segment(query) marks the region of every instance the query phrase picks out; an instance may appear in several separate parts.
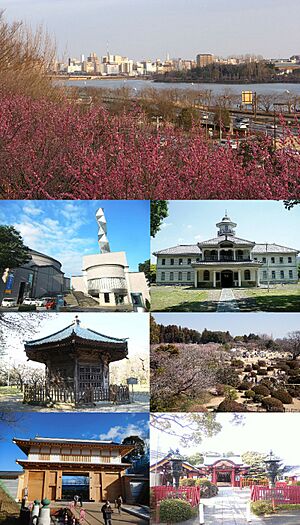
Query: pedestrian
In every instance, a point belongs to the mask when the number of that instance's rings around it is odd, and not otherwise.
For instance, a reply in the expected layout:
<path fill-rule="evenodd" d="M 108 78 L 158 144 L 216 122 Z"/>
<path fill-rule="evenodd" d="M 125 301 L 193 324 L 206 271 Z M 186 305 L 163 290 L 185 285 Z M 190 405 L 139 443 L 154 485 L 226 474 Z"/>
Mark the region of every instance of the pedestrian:
<path fill-rule="evenodd" d="M 74 502 L 74 506 L 76 507 L 78 502 L 79 502 L 79 497 L 76 493 L 73 498 Z"/>
<path fill-rule="evenodd" d="M 82 500 L 82 496 L 80 493 L 78 497 L 78 502 L 80 505 L 81 508 L 83 505 Z"/>
<path fill-rule="evenodd" d="M 104 505 L 102 506 L 101 511 L 102 512 L 105 525 L 112 525 L 112 521 L 111 520 L 113 511 L 109 502 L 110 501 L 106 501 Z"/>
<path fill-rule="evenodd" d="M 117 499 L 117 505 L 118 513 L 121 514 L 121 509 L 123 502 L 121 494 Z"/>

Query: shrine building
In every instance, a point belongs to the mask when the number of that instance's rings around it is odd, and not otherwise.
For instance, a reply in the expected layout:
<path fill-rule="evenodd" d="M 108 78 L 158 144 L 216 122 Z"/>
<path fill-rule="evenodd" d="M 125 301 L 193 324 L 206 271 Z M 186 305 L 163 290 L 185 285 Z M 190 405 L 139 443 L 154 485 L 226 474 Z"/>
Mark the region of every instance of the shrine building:
<path fill-rule="evenodd" d="M 202 464 L 195 466 L 186 461 L 182 460 L 182 473 L 181 478 L 187 478 L 191 479 L 206 478 L 219 486 L 229 486 L 236 487 L 240 486 L 240 478 L 247 475 L 250 467 L 244 464 L 240 456 L 236 455 L 229 457 L 224 457 L 218 453 L 204 455 L 204 460 Z M 171 453 L 150 467 L 150 480 L 151 486 L 168 485 L 172 483 L 172 468 L 171 464 L 172 460 L 172 455 Z"/>
<path fill-rule="evenodd" d="M 46 368 L 46 381 L 48 385 L 58 385 L 72 388 L 77 392 L 83 391 L 87 388 L 109 388 L 109 363 L 127 358 L 128 352 L 128 346 L 127 339 L 121 339 L 101 334 L 88 328 L 83 327 L 76 315 L 75 322 L 58 332 L 38 339 L 25 342 L 25 351 L 29 360 L 45 364 Z"/>

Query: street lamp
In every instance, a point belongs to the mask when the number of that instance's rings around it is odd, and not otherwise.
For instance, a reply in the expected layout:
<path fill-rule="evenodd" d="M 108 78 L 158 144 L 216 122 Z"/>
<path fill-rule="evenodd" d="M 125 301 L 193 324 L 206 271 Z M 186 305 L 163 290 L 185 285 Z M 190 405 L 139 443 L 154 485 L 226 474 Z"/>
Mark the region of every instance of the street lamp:
<path fill-rule="evenodd" d="M 183 459 L 179 452 L 179 449 L 176 449 L 175 453 L 173 453 L 171 459 L 170 457 L 171 474 L 173 478 L 173 486 L 177 488 L 179 488 L 179 481 L 183 471 L 182 465 Z"/>

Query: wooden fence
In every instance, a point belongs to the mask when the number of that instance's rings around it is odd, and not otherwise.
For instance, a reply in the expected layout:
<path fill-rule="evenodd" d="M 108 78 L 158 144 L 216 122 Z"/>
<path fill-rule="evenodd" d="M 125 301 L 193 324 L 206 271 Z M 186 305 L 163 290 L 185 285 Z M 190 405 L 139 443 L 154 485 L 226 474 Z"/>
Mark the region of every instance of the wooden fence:
<path fill-rule="evenodd" d="M 68 403 L 77 405 L 84 404 L 92 404 L 98 402 L 130 403 L 129 388 L 127 385 L 112 385 L 108 388 L 89 387 L 84 390 L 78 391 L 69 387 L 57 386 L 53 387 L 43 386 L 24 385 L 23 398 L 23 403 L 41 405 L 45 405 L 59 403 Z"/>
<path fill-rule="evenodd" d="M 177 488 L 169 486 L 157 486 L 152 488 L 155 506 L 162 500 L 167 499 L 183 499 L 191 504 L 192 508 L 200 504 L 200 487 L 183 487 Z"/>
<path fill-rule="evenodd" d="M 267 488 L 269 487 L 254 485 L 251 490 L 251 501 L 268 500 L 274 501 L 275 504 L 300 504 L 300 486 L 291 486 L 287 485 L 273 488 Z"/>

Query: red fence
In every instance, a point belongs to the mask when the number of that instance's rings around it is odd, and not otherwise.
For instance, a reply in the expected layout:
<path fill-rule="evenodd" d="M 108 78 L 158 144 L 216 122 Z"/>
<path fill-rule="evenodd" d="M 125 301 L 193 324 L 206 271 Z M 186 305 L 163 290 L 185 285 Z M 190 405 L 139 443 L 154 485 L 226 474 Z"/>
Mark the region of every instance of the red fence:
<path fill-rule="evenodd" d="M 273 488 L 269 488 L 261 485 L 257 485 L 252 487 L 251 492 L 251 501 L 266 500 L 271 500 L 275 502 L 275 504 L 286 504 L 284 503 L 293 504 L 300 504 L 300 486 L 291 486 L 287 485 Z"/>
<path fill-rule="evenodd" d="M 152 488 L 154 496 L 155 506 L 162 500 L 167 499 L 183 499 L 191 504 L 192 508 L 200 504 L 200 487 L 183 487 L 177 488 L 169 486 L 157 486 Z"/>

